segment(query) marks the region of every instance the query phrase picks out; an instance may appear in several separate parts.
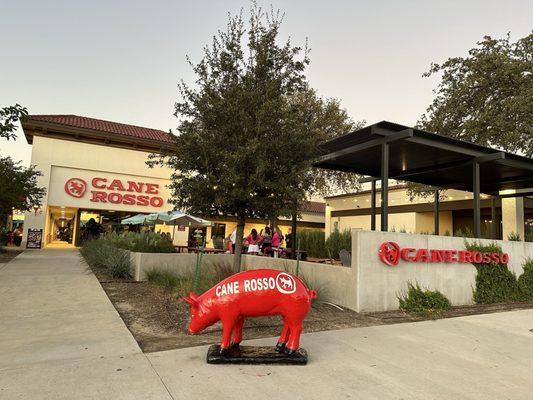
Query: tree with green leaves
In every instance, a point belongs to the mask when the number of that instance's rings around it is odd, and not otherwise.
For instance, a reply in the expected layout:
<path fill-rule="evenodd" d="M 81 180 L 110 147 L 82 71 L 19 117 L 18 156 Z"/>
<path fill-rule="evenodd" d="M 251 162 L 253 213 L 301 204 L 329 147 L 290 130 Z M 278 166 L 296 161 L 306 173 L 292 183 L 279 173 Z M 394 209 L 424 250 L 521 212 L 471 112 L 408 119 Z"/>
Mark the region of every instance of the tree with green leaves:
<path fill-rule="evenodd" d="M 529 157 L 533 157 L 533 33 L 512 43 L 509 35 L 502 39 L 496 39 L 486 36 L 464 57 L 453 57 L 440 64 L 432 64 L 425 77 L 440 75 L 441 79 L 435 91 L 436 97 L 417 123 L 419 128 L 455 138 L 516 153 L 521 153 Z M 420 196 L 425 197 L 433 195 L 433 189 L 421 185 L 409 184 L 409 193 L 411 197 Z"/>
<path fill-rule="evenodd" d="M 494 39 L 488 36 L 478 43 L 476 47 L 470 50 L 467 57 L 453 57 L 441 64 L 433 64 L 425 76 L 441 75 L 441 80 L 435 91 L 436 97 L 418 123 L 425 130 L 487 146 L 490 146 L 532 157 L 533 151 L 533 33 L 513 43 L 508 35 L 502 39 Z"/>
<path fill-rule="evenodd" d="M 37 178 L 42 175 L 41 172 L 36 170 L 34 165 L 27 168 L 14 161 L 9 157 L 2 157 L 0 160 L 0 186 L 3 190 L 0 190 L 0 215 L 5 223 L 7 216 L 11 215 L 13 209 L 24 211 L 29 211 L 41 205 L 41 200 L 45 193 L 45 189 L 37 186 Z"/>
<path fill-rule="evenodd" d="M 38 186 L 37 178 L 43 174 L 32 166 L 28 168 L 22 166 L 20 161 L 16 162 L 10 157 L 0 157 L 0 228 L 6 225 L 7 219 L 12 213 L 13 209 L 24 211 L 28 211 L 40 206 L 42 198 L 45 193 L 45 189 Z M 18 105 L 6 107 L 0 109 L 0 137 L 9 140 L 11 139 L 16 140 L 16 124 L 20 118 L 27 114 L 27 109 Z"/>
<path fill-rule="evenodd" d="M 16 124 L 20 119 L 22 117 L 28 114 L 27 109 L 17 104 L 13 106 L 8 106 L 0 109 L 0 138 L 4 138 L 8 140 L 12 139 L 15 140 L 16 138 L 15 129 L 16 131 Z"/>
<path fill-rule="evenodd" d="M 310 189 L 323 190 L 326 183 L 323 174 L 310 172 L 312 159 L 319 154 L 319 143 L 327 137 L 347 132 L 354 125 L 335 100 L 321 100 L 309 86 L 304 72 L 309 60 L 307 47 L 293 46 L 290 40 L 280 43 L 278 36 L 283 16 L 271 10 L 267 15 L 253 3 L 248 26 L 241 15 L 230 16 L 226 31 L 218 31 L 210 46 L 204 48 L 203 58 L 196 64 L 189 62 L 197 78 L 195 87 L 191 87 L 182 81 L 179 85 L 181 99 L 177 102 L 175 115 L 179 118 L 176 152 L 166 157 L 153 156 L 150 164 L 165 164 L 173 170 L 171 181 L 172 201 L 176 208 L 199 214 L 233 216 L 237 217 L 236 247 L 234 269 L 240 270 L 243 231 L 246 218 L 270 218 L 292 214 L 298 204 L 302 202 Z M 333 180 L 345 183 L 350 177 L 337 175 Z"/>

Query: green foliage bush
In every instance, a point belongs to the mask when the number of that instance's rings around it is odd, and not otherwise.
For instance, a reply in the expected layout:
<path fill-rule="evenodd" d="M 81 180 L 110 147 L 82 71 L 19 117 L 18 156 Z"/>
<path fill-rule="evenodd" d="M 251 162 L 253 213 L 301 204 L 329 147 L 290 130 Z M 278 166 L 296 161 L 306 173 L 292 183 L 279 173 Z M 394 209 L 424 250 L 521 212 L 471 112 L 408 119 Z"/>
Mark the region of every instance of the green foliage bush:
<path fill-rule="evenodd" d="M 164 270 L 157 269 L 153 269 L 146 272 L 146 280 L 165 289 L 169 291 L 174 291 L 180 286 L 182 278 L 176 274 L 172 272 Z"/>
<path fill-rule="evenodd" d="M 297 231 L 297 241 L 299 241 L 299 245 L 300 249 L 307 251 L 309 257 L 322 258 L 328 258 L 326 248 L 325 233 L 317 230 L 305 229 Z"/>
<path fill-rule="evenodd" d="M 326 241 L 326 248 L 328 253 L 328 257 L 339 258 L 339 254 L 340 250 L 346 250 L 351 252 L 351 234 L 350 230 L 344 230 L 341 232 L 337 230 L 331 233 Z"/>
<path fill-rule="evenodd" d="M 126 232 L 122 234 L 111 233 L 98 240 L 105 240 L 113 246 L 119 248 L 136 252 L 151 253 L 172 253 L 176 251 L 172 243 L 168 240 L 159 234 L 152 232 L 135 233 L 133 232 Z"/>
<path fill-rule="evenodd" d="M 473 263 L 477 271 L 475 288 L 473 290 L 473 296 L 476 303 L 486 304 L 493 303 L 525 300 L 525 297 L 518 283 L 516 275 L 508 269 L 507 265 L 492 262 L 488 264 L 480 263 Z M 479 242 L 465 243 L 465 247 L 469 250 L 483 252 L 502 252 L 501 247 L 494 243 L 487 245 L 483 245 Z"/>
<path fill-rule="evenodd" d="M 320 231 L 308 229 L 304 229 L 297 231 L 297 240 L 299 241 L 300 249 L 307 251 L 308 256 L 316 258 L 339 258 L 339 254 L 340 250 L 344 250 L 351 251 L 351 234 L 350 230 L 345 230 L 341 232 L 337 230 L 331 233 L 327 240 L 325 240 L 325 233 Z"/>
<path fill-rule="evenodd" d="M 444 311 L 451 308 L 451 303 L 440 291 L 432 291 L 428 289 L 422 289 L 418 283 L 408 282 L 408 287 L 407 291 L 398 295 L 399 304 L 401 309 L 408 312 L 412 312 L 428 316 L 437 316 Z"/>
<path fill-rule="evenodd" d="M 474 235 L 471 229 L 467 227 L 466 227 L 463 229 L 460 228 L 455 231 L 454 235 L 455 237 L 459 237 L 472 238 Z"/>
<path fill-rule="evenodd" d="M 93 268 L 101 270 L 114 278 L 127 278 L 131 276 L 130 273 L 131 266 L 129 253 L 112 245 L 105 237 L 86 242 L 81 248 L 80 252 L 86 264 Z"/>
<path fill-rule="evenodd" d="M 529 299 L 533 299 L 533 258 L 528 258 L 525 263 L 523 267 L 523 271 L 522 275 L 518 279 L 518 283 L 521 290 L 525 298 Z"/>
<path fill-rule="evenodd" d="M 146 277 L 148 281 L 163 288 L 179 297 L 184 296 L 193 291 L 194 281 L 194 271 L 183 275 L 179 275 L 173 272 L 156 268 L 146 272 Z M 233 270 L 231 265 L 226 263 L 216 263 L 210 268 L 203 269 L 200 274 L 198 289 L 198 295 L 206 291 L 222 280 L 234 274 Z"/>
<path fill-rule="evenodd" d="M 521 241 L 520 235 L 518 233 L 514 232 L 510 232 L 507 237 L 507 240 L 510 241 Z"/>

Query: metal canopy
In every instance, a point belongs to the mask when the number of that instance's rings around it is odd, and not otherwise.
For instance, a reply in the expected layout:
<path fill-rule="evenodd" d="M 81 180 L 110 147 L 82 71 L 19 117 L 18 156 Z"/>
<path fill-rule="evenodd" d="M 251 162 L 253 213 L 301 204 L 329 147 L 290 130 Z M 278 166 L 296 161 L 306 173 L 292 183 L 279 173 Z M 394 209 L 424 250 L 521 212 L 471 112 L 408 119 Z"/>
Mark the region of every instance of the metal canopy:
<path fill-rule="evenodd" d="M 466 190 L 474 193 L 474 203 L 475 235 L 479 238 L 479 192 L 498 196 L 499 190 L 533 188 L 533 160 L 528 158 L 463 141 L 385 121 L 378 123 L 323 143 L 323 154 L 313 165 L 317 167 L 366 175 L 372 177 L 368 181 L 382 180 L 382 230 L 387 230 L 387 179 L 403 180 L 432 186 L 436 188 Z M 438 227 L 437 217 L 434 224 Z"/>

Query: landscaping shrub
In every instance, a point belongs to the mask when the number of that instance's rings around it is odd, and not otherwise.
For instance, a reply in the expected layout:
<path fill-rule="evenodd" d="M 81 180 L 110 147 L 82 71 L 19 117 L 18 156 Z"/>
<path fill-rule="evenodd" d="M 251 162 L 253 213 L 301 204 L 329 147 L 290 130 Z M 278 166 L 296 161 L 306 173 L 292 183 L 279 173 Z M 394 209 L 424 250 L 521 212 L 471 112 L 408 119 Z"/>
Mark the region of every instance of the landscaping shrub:
<path fill-rule="evenodd" d="M 175 291 L 180 285 L 181 277 L 176 274 L 169 271 L 161 270 L 157 269 L 153 269 L 146 272 L 146 277 L 147 281 L 157 285 L 169 291 Z"/>
<path fill-rule="evenodd" d="M 344 250 L 351 251 L 351 234 L 350 230 L 345 230 L 341 232 L 337 230 L 331 233 L 327 240 L 325 240 L 325 233 L 317 230 L 305 229 L 297 231 L 297 241 L 299 241 L 299 249 L 307 251 L 308 257 L 321 258 L 333 258 L 338 259 L 340 250 Z"/>
<path fill-rule="evenodd" d="M 126 232 L 122 234 L 118 234 L 112 233 L 105 236 L 103 238 L 115 247 L 136 252 L 151 253 L 172 253 L 176 251 L 172 243 L 168 240 L 159 234 L 152 232 L 135 233 L 133 232 Z"/>
<path fill-rule="evenodd" d="M 426 316 L 437 317 L 441 312 L 451 308 L 451 302 L 440 292 L 421 288 L 418 283 L 413 284 L 412 282 L 408 282 L 408 287 L 407 291 L 398 295 L 399 304 L 401 309 L 408 312 L 412 312 Z"/>
<path fill-rule="evenodd" d="M 121 249 L 116 249 L 110 256 L 107 262 L 107 272 L 111 277 L 116 278 L 131 278 L 131 265 L 130 256 L 128 252 Z"/>
<path fill-rule="evenodd" d="M 525 263 L 523 267 L 523 271 L 522 275 L 518 279 L 518 283 L 521 290 L 525 298 L 530 300 L 533 299 L 533 258 L 528 258 Z"/>
<path fill-rule="evenodd" d="M 351 252 L 351 233 L 348 229 L 341 232 L 337 230 L 331 233 L 326 241 L 326 249 L 328 253 L 328 257 L 338 259 L 340 250 L 346 250 Z"/>
<path fill-rule="evenodd" d="M 308 257 L 323 258 L 329 257 L 328 256 L 326 249 L 325 233 L 317 230 L 303 229 L 297 232 L 297 240 L 299 244 L 300 249 L 307 251 Z"/>
<path fill-rule="evenodd" d="M 473 297 L 475 302 L 483 304 L 524 300 L 524 295 L 518 283 L 516 275 L 508 269 L 507 265 L 492 262 L 487 264 L 481 263 L 472 263 L 475 267 L 477 271 L 475 288 L 473 290 Z M 481 252 L 502 252 L 501 248 L 495 242 L 485 246 L 478 242 L 469 243 L 465 241 L 465 247 L 469 250 L 473 250 Z"/>
<path fill-rule="evenodd" d="M 80 252 L 84 260 L 90 267 L 98 269 L 105 269 L 107 264 L 107 260 L 110 258 L 112 253 L 116 251 L 116 248 L 112 246 L 104 240 L 100 239 L 96 239 L 85 242 L 80 249 Z"/>
<path fill-rule="evenodd" d="M 179 297 L 183 297 L 193 290 L 194 282 L 194 272 L 192 271 L 184 275 L 179 275 L 170 271 L 161 270 L 156 268 L 151 270 L 146 273 L 146 277 L 148 281 L 161 287 Z M 224 279 L 234 274 L 231 265 L 226 263 L 216 263 L 210 268 L 202 269 L 199 278 L 197 294 L 203 293 Z"/>
<path fill-rule="evenodd" d="M 467 227 L 463 229 L 461 229 L 461 228 L 455 231 L 454 235 L 455 237 L 459 237 L 472 238 L 474 235 L 471 229 Z"/>
<path fill-rule="evenodd" d="M 129 253 L 112 245 L 110 241 L 105 237 L 88 241 L 81 247 L 80 252 L 86 264 L 92 268 L 99 269 L 114 278 L 126 278 L 130 277 L 130 268 L 131 266 Z"/>
<path fill-rule="evenodd" d="M 515 232 L 512 232 L 508 234 L 507 239 L 509 241 L 521 241 L 520 235 L 519 234 Z"/>

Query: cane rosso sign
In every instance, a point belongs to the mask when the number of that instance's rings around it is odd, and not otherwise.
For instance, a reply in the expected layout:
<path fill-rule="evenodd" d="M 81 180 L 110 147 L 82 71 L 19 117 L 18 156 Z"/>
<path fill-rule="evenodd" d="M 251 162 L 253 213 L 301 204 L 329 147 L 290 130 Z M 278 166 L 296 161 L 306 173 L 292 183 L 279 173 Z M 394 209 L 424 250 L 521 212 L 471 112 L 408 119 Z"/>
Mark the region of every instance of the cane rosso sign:
<path fill-rule="evenodd" d="M 510 256 L 506 253 L 488 252 L 482 252 L 467 250 L 418 249 L 409 247 L 400 248 L 398 244 L 394 242 L 383 242 L 379 249 L 379 257 L 382 262 L 389 266 L 397 266 L 400 260 L 411 262 L 446 263 L 482 263 L 487 264 L 492 262 L 500 264 L 507 264 Z"/>
<path fill-rule="evenodd" d="M 158 208 L 163 206 L 164 202 L 163 198 L 159 196 L 159 184 L 128 180 L 112 179 L 98 177 L 94 177 L 89 183 L 83 179 L 79 178 L 71 178 L 66 181 L 64 188 L 66 193 L 71 196 L 77 198 L 83 198 L 88 193 L 90 202 L 145 206 L 149 206 Z"/>

